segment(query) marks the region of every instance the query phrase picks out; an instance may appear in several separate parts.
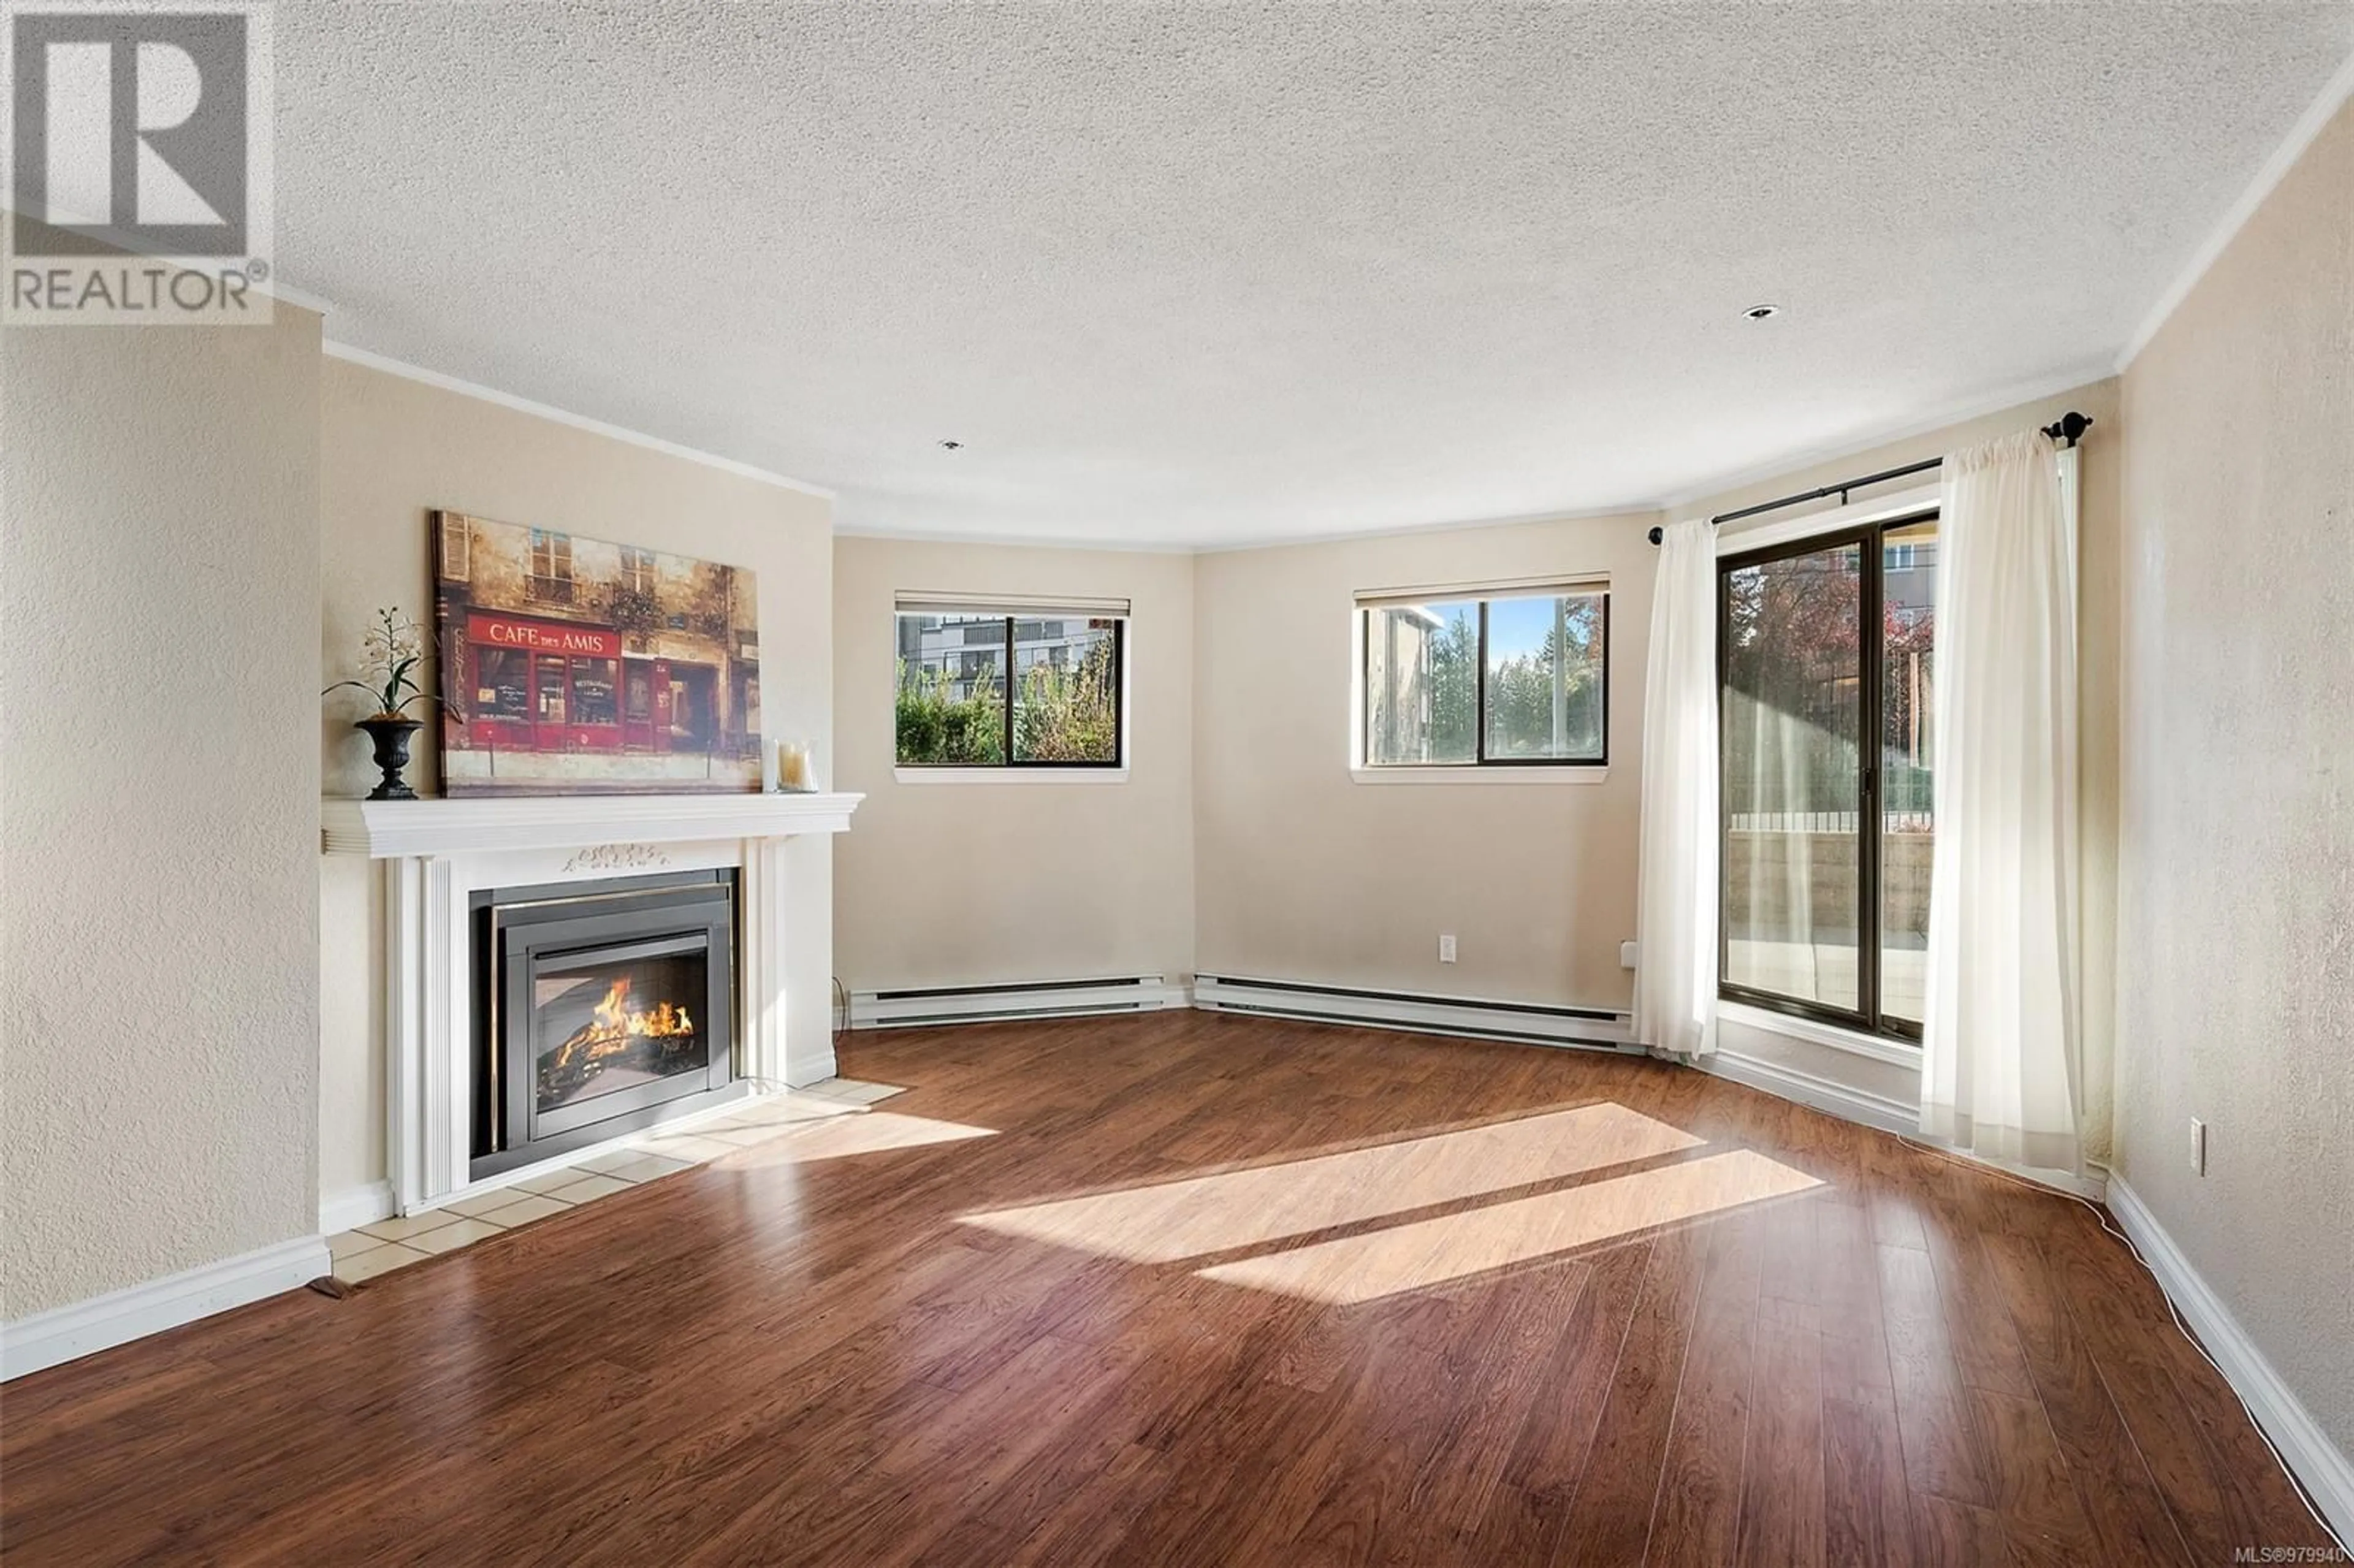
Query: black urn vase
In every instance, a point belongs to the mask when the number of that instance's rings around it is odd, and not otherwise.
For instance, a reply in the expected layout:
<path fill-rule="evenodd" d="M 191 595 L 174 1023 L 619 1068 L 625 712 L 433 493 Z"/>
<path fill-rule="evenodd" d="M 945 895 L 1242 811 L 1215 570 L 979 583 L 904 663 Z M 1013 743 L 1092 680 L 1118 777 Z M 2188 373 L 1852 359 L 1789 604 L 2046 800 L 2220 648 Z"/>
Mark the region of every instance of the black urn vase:
<path fill-rule="evenodd" d="M 383 776 L 380 782 L 366 798 L 372 800 L 417 799 L 415 792 L 400 776 L 409 760 L 409 747 L 413 735 L 422 726 L 420 721 L 396 716 L 378 715 L 357 721 L 355 726 L 367 733 L 374 747 L 374 761 Z"/>

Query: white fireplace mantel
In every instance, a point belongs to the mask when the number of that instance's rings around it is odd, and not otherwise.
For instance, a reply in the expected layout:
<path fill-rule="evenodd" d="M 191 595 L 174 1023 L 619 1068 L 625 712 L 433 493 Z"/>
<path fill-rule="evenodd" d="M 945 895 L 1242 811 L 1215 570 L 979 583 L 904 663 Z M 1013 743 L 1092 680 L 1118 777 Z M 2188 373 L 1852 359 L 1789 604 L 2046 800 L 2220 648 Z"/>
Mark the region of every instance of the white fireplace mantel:
<path fill-rule="evenodd" d="M 385 863 L 382 938 L 390 1174 L 398 1213 L 438 1207 L 469 1193 L 473 1040 L 470 899 L 477 889 L 548 885 L 642 874 L 732 867 L 737 870 L 741 1010 L 738 1075 L 771 1086 L 818 1081 L 832 1074 L 831 1037 L 796 1038 L 787 1024 L 788 846 L 794 837 L 845 832 L 863 796 L 853 793 L 747 793 L 709 795 L 518 797 L 396 800 L 326 800 L 322 802 L 322 850 Z M 529 1176 L 528 1168 L 504 1173 L 502 1181 Z"/>
<path fill-rule="evenodd" d="M 863 794 L 770 792 L 705 795 L 519 797 L 397 800 L 332 799 L 323 801 L 323 848 L 328 853 L 386 858 L 524 849 L 572 848 L 780 836 L 846 831 Z"/>

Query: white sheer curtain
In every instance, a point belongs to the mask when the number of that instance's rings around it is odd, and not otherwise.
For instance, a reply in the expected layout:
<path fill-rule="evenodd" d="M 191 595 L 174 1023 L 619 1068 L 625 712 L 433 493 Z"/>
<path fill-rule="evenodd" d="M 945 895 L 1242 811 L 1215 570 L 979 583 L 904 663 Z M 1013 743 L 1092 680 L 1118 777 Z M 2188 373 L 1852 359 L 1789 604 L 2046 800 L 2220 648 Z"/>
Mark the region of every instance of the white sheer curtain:
<path fill-rule="evenodd" d="M 1737 830 L 1724 835 L 1727 896 L 1720 901 L 1732 919 L 1732 940 L 1725 946 L 1735 980 L 1838 1005 L 1848 1005 L 1854 998 L 1853 962 L 1843 965 L 1845 997 L 1839 994 L 1840 980 L 1827 975 L 1814 915 L 1817 834 L 1794 828 L 1774 831 L 1740 831 L 1745 801 L 1756 812 L 1803 814 L 1814 800 L 1812 763 L 1825 734 L 1808 716 L 1788 712 L 1728 684 L 1723 694 L 1723 741 L 1733 758 L 1748 760 L 1733 764 L 1734 805 L 1726 822 Z"/>
<path fill-rule="evenodd" d="M 2075 868 L 2076 864 L 2074 543 L 2052 441 L 2032 431 L 1946 456 L 1942 464 L 1935 660 L 1936 821 L 1929 916 L 1921 1128 L 1925 1134 L 1990 1159 L 2072 1173 L 2081 1169 L 2073 1065 L 2076 1044 Z"/>
<path fill-rule="evenodd" d="M 1702 518 L 1665 526 L 1656 579 L 1647 669 L 1638 884 L 1638 956 L 1633 1018 L 1636 1039 L 1655 1050 L 1695 1055 L 1714 1050 L 1720 881 L 1716 543 L 1713 526 Z"/>

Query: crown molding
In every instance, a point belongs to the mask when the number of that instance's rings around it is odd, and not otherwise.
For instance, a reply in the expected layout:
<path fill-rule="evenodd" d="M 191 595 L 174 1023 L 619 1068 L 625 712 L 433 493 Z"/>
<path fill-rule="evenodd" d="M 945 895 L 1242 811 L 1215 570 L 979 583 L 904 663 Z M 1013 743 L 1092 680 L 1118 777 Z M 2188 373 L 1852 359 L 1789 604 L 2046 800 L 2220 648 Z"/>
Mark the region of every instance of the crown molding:
<path fill-rule="evenodd" d="M 2155 300 L 2114 364 L 2121 374 L 2163 326 L 2298 160 L 2354 93 L 2354 55 L 2348 56 L 2282 142 L 2257 170 L 2236 201 L 2229 207 L 2207 239 L 2194 251 L 2168 288 Z"/>
<path fill-rule="evenodd" d="M 758 482 L 832 501 L 837 498 L 835 491 L 725 457 L 557 408 L 327 338 L 322 346 L 327 356 L 478 399 L 554 422 L 713 468 Z"/>
<path fill-rule="evenodd" d="M 981 532 L 958 533 L 929 529 L 907 529 L 836 521 L 832 531 L 836 538 L 947 546 L 967 546 L 1007 548 L 1177 556 L 1203 553 L 1198 546 L 1168 541 L 1108 539 Z"/>
<path fill-rule="evenodd" d="M 300 287 L 284 282 L 274 276 L 258 286 L 258 291 L 274 299 L 313 312 L 324 319 L 335 313 L 340 309 L 332 301 Z"/>
<path fill-rule="evenodd" d="M 2014 386 L 1998 392 L 1949 403 L 1927 414 L 1880 428 L 1872 433 L 1789 453 L 1715 478 L 1701 485 L 1687 488 L 1651 504 L 1671 522 L 1700 502 L 1717 500 L 1749 486 L 1784 479 L 1818 464 L 1837 462 L 1898 442 L 2086 388 L 2111 378 L 2115 371 L 2105 363 L 2093 362 L 2053 376 Z"/>
<path fill-rule="evenodd" d="M 1655 519 L 1656 505 L 1638 503 L 1415 524 L 1317 534 L 1289 535 L 1263 539 L 1233 539 L 1197 541 L 1137 541 L 895 529 L 866 524 L 836 523 L 835 536 L 944 546 L 972 546 L 1198 556 L 1369 541 L 1430 534 L 1616 519 L 1647 525 Z"/>

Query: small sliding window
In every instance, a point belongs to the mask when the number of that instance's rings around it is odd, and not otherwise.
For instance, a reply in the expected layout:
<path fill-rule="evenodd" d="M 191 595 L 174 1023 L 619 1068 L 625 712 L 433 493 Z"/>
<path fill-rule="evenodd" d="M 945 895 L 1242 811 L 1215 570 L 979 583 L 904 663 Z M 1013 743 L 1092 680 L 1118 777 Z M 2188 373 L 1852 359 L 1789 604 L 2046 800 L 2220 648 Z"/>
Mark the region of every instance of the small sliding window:
<path fill-rule="evenodd" d="M 1367 768 L 1458 767 L 1599 767 L 1607 764 L 1609 597 L 1606 582 L 1573 581 L 1482 588 L 1359 594 L 1361 757 Z"/>
<path fill-rule="evenodd" d="M 1012 602 L 902 596 L 896 605 L 896 763 L 902 768 L 1116 769 L 1125 766 L 1126 601 Z"/>

